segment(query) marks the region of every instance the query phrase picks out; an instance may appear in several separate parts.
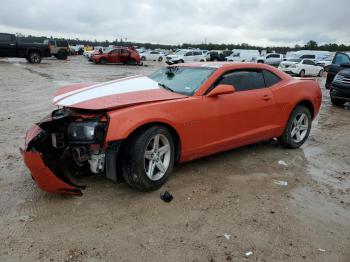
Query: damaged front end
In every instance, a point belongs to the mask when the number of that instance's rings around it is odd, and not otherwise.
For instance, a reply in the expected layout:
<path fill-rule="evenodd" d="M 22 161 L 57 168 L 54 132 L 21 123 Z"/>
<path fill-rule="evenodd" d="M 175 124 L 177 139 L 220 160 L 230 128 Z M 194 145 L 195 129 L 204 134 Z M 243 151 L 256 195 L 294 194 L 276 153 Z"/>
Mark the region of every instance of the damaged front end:
<path fill-rule="evenodd" d="M 80 185 L 74 181 L 74 177 L 88 173 L 99 174 L 105 172 L 106 148 L 104 141 L 108 126 L 108 117 L 103 113 L 96 113 L 92 114 L 79 112 L 66 108 L 62 108 L 52 112 L 52 114 L 33 127 L 27 132 L 25 144 L 25 149 L 21 151 L 26 165 L 30 170 L 33 178 L 42 190 L 52 193 L 56 193 L 78 195 L 82 195 L 82 190 L 86 186 Z M 116 155 L 116 150 L 114 150 L 112 155 Z M 112 164 L 116 164 L 114 159 Z"/>

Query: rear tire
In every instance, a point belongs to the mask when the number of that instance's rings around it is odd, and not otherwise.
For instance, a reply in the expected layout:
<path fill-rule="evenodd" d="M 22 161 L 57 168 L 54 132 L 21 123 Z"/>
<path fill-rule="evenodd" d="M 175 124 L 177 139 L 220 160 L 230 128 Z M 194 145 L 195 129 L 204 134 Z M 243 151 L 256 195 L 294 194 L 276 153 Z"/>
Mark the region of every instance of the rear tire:
<path fill-rule="evenodd" d="M 303 106 L 299 105 L 295 107 L 290 116 L 286 126 L 284 132 L 281 137 L 278 138 L 281 145 L 284 147 L 293 149 L 298 148 L 304 144 L 308 137 L 311 129 L 312 117 L 309 109 Z"/>
<path fill-rule="evenodd" d="M 41 63 L 42 57 L 40 53 L 41 52 L 36 51 L 31 51 L 28 55 L 27 57 L 27 61 L 30 63 L 37 64 Z"/>
<path fill-rule="evenodd" d="M 124 155 L 123 172 L 123 176 L 128 185 L 142 191 L 151 191 L 160 188 L 168 178 L 172 171 L 175 159 L 175 147 L 173 138 L 169 130 L 162 126 L 153 126 L 145 130 L 141 130 L 134 135 L 127 143 L 125 147 L 126 151 Z M 158 141 L 158 146 L 155 146 L 155 141 Z"/>
<path fill-rule="evenodd" d="M 321 69 L 318 75 L 320 77 L 322 77 L 324 72 L 325 71 Z"/>
<path fill-rule="evenodd" d="M 61 49 L 55 57 L 60 60 L 66 60 L 68 56 L 68 55 L 67 51 L 66 51 L 62 49 Z"/>
<path fill-rule="evenodd" d="M 331 101 L 333 105 L 341 107 L 342 106 L 344 106 L 345 102 L 345 101 L 339 99 L 333 98 L 331 96 Z"/>
<path fill-rule="evenodd" d="M 142 61 L 145 61 L 146 59 L 145 55 L 144 57 L 143 55 L 141 58 Z"/>
<path fill-rule="evenodd" d="M 181 59 L 177 62 L 180 63 L 184 63 L 184 60 Z"/>
<path fill-rule="evenodd" d="M 158 60 L 160 62 L 164 61 L 163 60 L 163 57 L 159 57 Z"/>
<path fill-rule="evenodd" d="M 301 70 L 299 74 L 300 77 L 304 77 L 305 75 L 305 70 Z"/>

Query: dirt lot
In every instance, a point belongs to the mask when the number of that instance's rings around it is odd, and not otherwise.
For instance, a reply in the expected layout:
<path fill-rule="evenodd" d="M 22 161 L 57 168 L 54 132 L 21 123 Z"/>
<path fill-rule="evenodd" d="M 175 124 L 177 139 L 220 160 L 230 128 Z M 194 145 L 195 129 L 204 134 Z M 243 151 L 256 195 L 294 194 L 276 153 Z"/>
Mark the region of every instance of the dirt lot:
<path fill-rule="evenodd" d="M 149 67 L 131 67 L 114 65 L 98 66 L 89 63 L 82 57 L 72 57 L 71 61 L 45 60 L 41 65 L 31 65 L 20 59 L 0 60 L 0 85 L 1 89 L 0 122 L 0 261 L 283 261 L 350 261 L 350 110 L 332 106 L 328 94 L 324 88 L 324 79 L 319 79 L 324 93 L 324 100 L 320 114 L 314 123 L 310 138 L 302 148 L 297 150 L 286 150 L 270 141 L 219 154 L 175 167 L 175 171 L 166 185 L 158 191 L 150 193 L 142 193 L 131 190 L 124 184 L 115 185 L 101 177 L 85 178 L 89 186 L 82 197 L 72 197 L 52 195 L 40 191 L 35 185 L 23 163 L 18 148 L 23 145 L 25 130 L 52 110 L 50 103 L 54 90 L 63 85 L 78 82 L 100 82 L 135 74 L 145 74 L 159 67 L 160 63 L 149 63 Z M 159 194 L 166 189 L 175 196 L 171 204 L 160 201 Z M 275 180 L 288 182 L 287 186 L 277 185 Z M 252 256 L 244 257 L 247 251 L 253 251 Z M 283 160 L 288 166 L 278 164 L 279 160 Z"/>

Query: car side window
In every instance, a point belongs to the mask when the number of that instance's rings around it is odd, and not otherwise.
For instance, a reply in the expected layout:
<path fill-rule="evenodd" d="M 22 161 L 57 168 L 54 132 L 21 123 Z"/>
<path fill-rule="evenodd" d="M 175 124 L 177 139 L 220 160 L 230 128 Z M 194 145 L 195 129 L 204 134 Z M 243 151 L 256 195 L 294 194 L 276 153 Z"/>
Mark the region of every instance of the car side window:
<path fill-rule="evenodd" d="M 11 43 L 13 42 L 12 37 L 11 35 L 7 34 L 0 34 L 0 43 Z"/>
<path fill-rule="evenodd" d="M 341 53 L 337 53 L 339 54 L 336 54 L 334 62 L 334 64 L 340 65 L 344 63 L 350 63 L 350 57 L 348 55 Z"/>
<path fill-rule="evenodd" d="M 123 54 L 129 54 L 129 51 L 124 49 L 122 49 L 121 52 Z"/>
<path fill-rule="evenodd" d="M 264 88 L 266 87 L 264 79 L 263 74 L 261 70 L 257 70 L 251 69 L 253 70 L 240 70 L 228 73 L 223 75 L 219 81 L 217 85 L 222 84 L 233 85 L 236 89 L 236 91 L 245 91 Z"/>
<path fill-rule="evenodd" d="M 195 56 L 202 55 L 202 53 L 197 51 L 194 51 L 193 54 Z"/>
<path fill-rule="evenodd" d="M 276 84 L 282 80 L 282 79 L 273 73 L 267 70 L 262 70 L 264 79 L 265 81 L 265 86 L 268 87 L 272 86 Z"/>
<path fill-rule="evenodd" d="M 187 56 L 192 56 L 193 54 L 193 52 L 188 52 L 184 55 Z"/>
<path fill-rule="evenodd" d="M 315 65 L 315 63 L 311 60 L 305 60 L 304 59 L 303 64 L 311 65 Z"/>

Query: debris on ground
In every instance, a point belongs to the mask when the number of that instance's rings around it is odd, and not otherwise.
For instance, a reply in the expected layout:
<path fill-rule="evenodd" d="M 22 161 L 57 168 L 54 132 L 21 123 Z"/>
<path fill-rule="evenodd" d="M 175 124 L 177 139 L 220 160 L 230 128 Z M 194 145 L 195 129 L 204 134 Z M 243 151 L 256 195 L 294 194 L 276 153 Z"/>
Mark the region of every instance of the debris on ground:
<path fill-rule="evenodd" d="M 33 221 L 33 217 L 28 215 L 23 215 L 25 216 L 21 216 L 19 219 L 20 222 L 24 222 L 25 223 Z"/>
<path fill-rule="evenodd" d="M 164 193 L 160 195 L 160 197 L 163 201 L 168 203 L 172 201 L 173 200 L 173 196 L 167 191 L 164 192 Z"/>
<path fill-rule="evenodd" d="M 317 249 L 321 252 L 326 252 L 326 250 L 321 248 Z"/>
<path fill-rule="evenodd" d="M 227 240 L 231 240 L 230 239 L 232 235 L 225 233 L 223 235 Z"/>
<path fill-rule="evenodd" d="M 245 252 L 245 257 L 249 257 L 254 254 L 253 253 L 252 251 L 249 251 Z"/>
<path fill-rule="evenodd" d="M 288 165 L 285 161 L 281 160 L 280 161 L 279 159 L 278 164 L 284 166 L 288 166 Z"/>
<path fill-rule="evenodd" d="M 288 183 L 289 182 L 285 181 L 274 180 L 274 183 L 278 185 L 285 186 L 289 185 L 288 184 Z"/>

